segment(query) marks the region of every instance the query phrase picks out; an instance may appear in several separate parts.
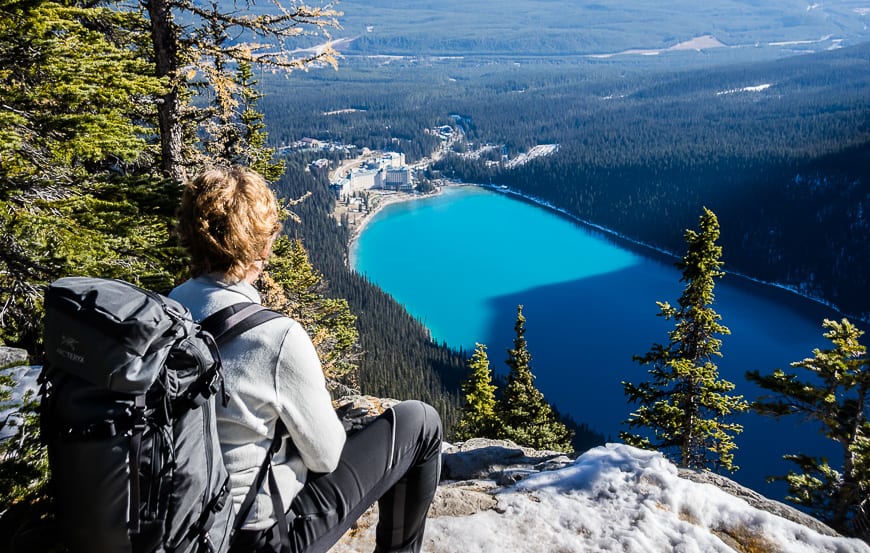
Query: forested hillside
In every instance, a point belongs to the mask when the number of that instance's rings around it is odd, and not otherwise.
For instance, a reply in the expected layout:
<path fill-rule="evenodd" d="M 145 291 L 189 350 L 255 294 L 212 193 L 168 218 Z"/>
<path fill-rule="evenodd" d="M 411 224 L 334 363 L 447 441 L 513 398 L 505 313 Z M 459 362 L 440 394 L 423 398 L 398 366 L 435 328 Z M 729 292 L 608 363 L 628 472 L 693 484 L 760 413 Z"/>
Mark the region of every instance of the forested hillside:
<path fill-rule="evenodd" d="M 412 8 L 387 0 L 343 0 L 338 6 L 345 14 L 338 36 L 351 40 L 340 48 L 350 55 L 445 56 L 476 58 L 498 57 L 539 63 L 550 58 L 572 58 L 579 61 L 593 55 L 606 55 L 633 49 L 646 50 L 672 47 L 700 36 L 713 36 L 719 44 L 698 56 L 691 55 L 678 58 L 647 56 L 643 63 L 675 67 L 685 64 L 696 66 L 779 57 L 791 51 L 822 51 L 834 45 L 851 45 L 870 38 L 862 9 L 867 5 L 859 0 L 844 0 L 826 3 L 809 3 L 798 0 L 713 0 L 701 3 L 690 0 L 674 0 L 664 3 L 611 0 L 604 2 L 566 2 L 559 0 L 449 0 L 415 2 Z"/>
<path fill-rule="evenodd" d="M 683 231 L 703 205 L 717 212 L 723 227 L 722 243 L 729 269 L 765 281 L 783 284 L 836 305 L 846 313 L 866 318 L 870 312 L 867 263 L 870 226 L 866 213 L 870 205 L 870 96 L 870 45 L 865 45 L 775 61 L 716 69 L 658 73 L 622 73 L 611 66 L 558 64 L 519 69 L 509 65 L 438 62 L 422 67 L 397 61 L 383 67 L 358 61 L 337 74 L 319 72 L 293 83 L 291 95 L 285 95 L 282 83 L 270 81 L 264 107 L 276 141 L 288 141 L 306 136 L 405 152 L 411 161 L 423 156 L 435 140 L 427 129 L 449 123 L 464 133 L 466 140 L 457 153 L 434 167 L 444 176 L 507 186 L 552 203 L 579 217 L 655 247 L 677 252 Z M 510 158 L 539 144 L 560 144 L 557 153 L 512 168 L 499 163 L 501 151 Z M 497 146 L 482 158 L 462 154 L 485 144 Z"/>

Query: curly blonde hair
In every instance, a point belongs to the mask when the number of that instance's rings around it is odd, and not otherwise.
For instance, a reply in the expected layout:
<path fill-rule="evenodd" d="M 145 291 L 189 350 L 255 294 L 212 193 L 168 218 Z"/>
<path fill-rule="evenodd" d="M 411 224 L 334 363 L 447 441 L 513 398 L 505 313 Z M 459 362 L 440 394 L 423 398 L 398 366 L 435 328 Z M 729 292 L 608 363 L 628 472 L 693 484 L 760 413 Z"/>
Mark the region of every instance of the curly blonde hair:
<path fill-rule="evenodd" d="M 263 259 L 263 252 L 267 250 L 273 238 L 281 229 L 276 198 L 263 178 L 255 172 L 241 168 L 216 168 L 205 171 L 185 186 L 177 215 L 179 220 L 176 230 L 182 244 L 190 254 L 190 272 L 193 277 L 212 272 L 222 273 L 224 278 L 230 282 L 242 281 L 252 263 Z"/>

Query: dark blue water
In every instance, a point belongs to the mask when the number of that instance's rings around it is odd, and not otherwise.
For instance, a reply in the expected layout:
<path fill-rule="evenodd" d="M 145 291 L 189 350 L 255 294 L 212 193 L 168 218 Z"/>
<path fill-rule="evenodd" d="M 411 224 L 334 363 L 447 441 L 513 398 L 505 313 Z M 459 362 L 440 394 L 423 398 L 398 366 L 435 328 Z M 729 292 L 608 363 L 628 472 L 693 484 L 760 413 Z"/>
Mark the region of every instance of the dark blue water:
<path fill-rule="evenodd" d="M 523 304 L 532 369 L 546 398 L 560 409 L 616 441 L 631 410 L 620 382 L 646 380 L 646 368 L 632 361 L 632 356 L 646 353 L 654 342 L 665 343 L 673 324 L 657 316 L 656 300 L 676 304 L 683 287 L 673 259 L 632 245 L 576 223 L 552 211 L 479 187 L 457 187 L 431 198 L 388 206 L 369 223 L 353 247 L 351 264 L 392 295 L 429 328 L 435 340 L 471 352 L 476 341 L 486 344 L 493 369 L 506 374 L 507 349 L 512 345 L 517 304 Z M 827 347 L 820 324 L 824 318 L 840 318 L 835 311 L 785 291 L 728 276 L 716 285 L 714 307 L 733 334 L 723 337 L 720 375 L 738 385 L 735 392 L 754 400 L 760 392 L 743 378 L 746 371 L 756 369 L 765 374 L 811 355 L 814 347 Z M 829 456 L 835 466 L 840 464 L 839 451 L 819 435 L 816 426 L 796 420 L 775 421 L 749 413 L 737 418 L 746 428 L 737 439 L 736 463 L 742 467 L 733 478 L 771 497 L 783 497 L 784 486 L 764 483 L 767 475 L 784 474 L 794 467 L 780 458 L 788 452 Z"/>

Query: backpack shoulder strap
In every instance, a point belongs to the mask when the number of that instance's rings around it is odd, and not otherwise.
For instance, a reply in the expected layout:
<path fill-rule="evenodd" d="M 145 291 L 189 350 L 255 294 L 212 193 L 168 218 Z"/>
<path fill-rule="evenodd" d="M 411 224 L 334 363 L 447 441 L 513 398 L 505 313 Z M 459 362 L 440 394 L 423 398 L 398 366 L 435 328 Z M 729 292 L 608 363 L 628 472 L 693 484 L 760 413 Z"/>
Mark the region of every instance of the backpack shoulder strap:
<path fill-rule="evenodd" d="M 252 302 L 243 302 L 228 306 L 214 313 L 199 323 L 200 327 L 210 335 L 206 342 L 214 357 L 219 361 L 201 375 L 197 381 L 189 386 L 176 402 L 175 409 L 190 408 L 200 405 L 215 393 L 221 391 L 221 402 L 225 405 L 230 400 L 224 389 L 223 378 L 221 368 L 219 346 L 234 337 L 269 320 L 285 316 L 280 313 Z"/>
<path fill-rule="evenodd" d="M 275 318 L 285 317 L 285 315 L 252 302 L 242 302 L 225 307 L 210 315 L 200 322 L 201 327 L 211 333 L 218 345 L 222 344 L 246 331 Z"/>
<path fill-rule="evenodd" d="M 280 448 L 283 438 L 288 432 L 282 420 L 278 418 L 274 436 L 256 477 L 249 489 L 235 517 L 231 539 L 231 543 L 245 522 L 259 491 L 263 486 L 264 480 L 268 477 L 270 495 L 272 499 L 274 515 L 277 521 L 282 547 L 281 551 L 287 551 L 289 546 L 289 524 L 271 464 L 273 456 Z M 219 345 L 239 335 L 243 332 L 266 322 L 285 315 L 252 302 L 244 302 L 228 306 L 210 315 L 200 323 L 203 329 L 211 333 L 215 341 Z M 289 447 L 295 450 L 295 446 L 290 440 Z"/>

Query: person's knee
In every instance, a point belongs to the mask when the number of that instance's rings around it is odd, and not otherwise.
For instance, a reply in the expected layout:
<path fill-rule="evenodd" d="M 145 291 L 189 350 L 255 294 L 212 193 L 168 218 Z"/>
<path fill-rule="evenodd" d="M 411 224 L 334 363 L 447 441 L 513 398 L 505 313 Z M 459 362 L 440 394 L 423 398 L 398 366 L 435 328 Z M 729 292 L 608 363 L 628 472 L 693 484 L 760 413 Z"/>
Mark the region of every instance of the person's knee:
<path fill-rule="evenodd" d="M 436 440 L 440 443 L 442 436 L 442 422 L 439 414 L 430 404 L 417 400 L 408 400 L 393 406 L 396 428 L 402 428 L 411 433 L 417 434 L 421 440 Z"/>

